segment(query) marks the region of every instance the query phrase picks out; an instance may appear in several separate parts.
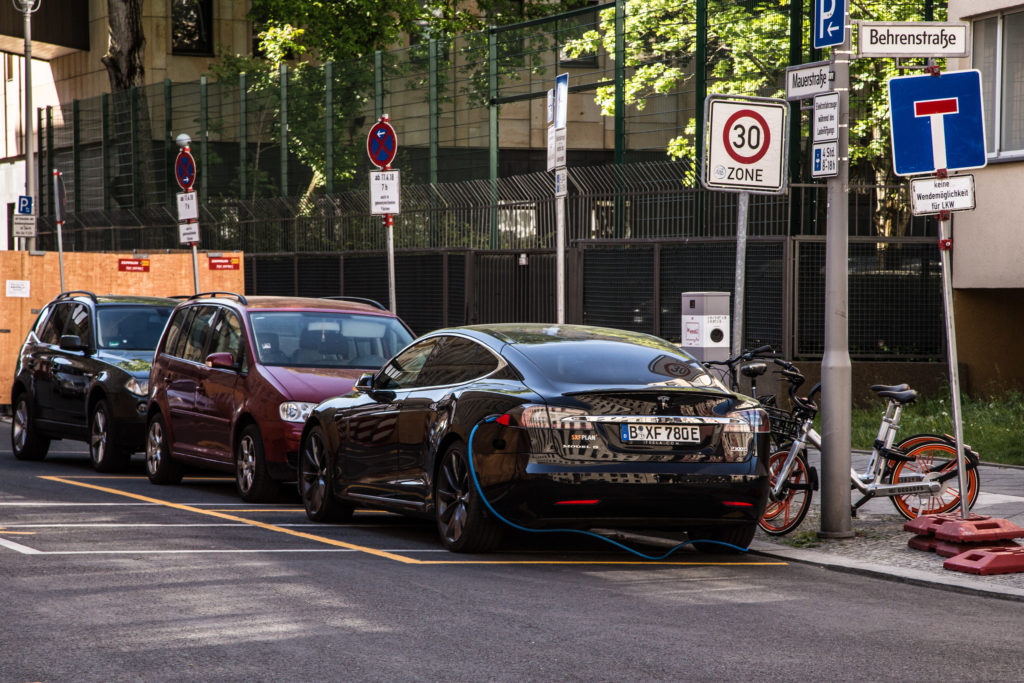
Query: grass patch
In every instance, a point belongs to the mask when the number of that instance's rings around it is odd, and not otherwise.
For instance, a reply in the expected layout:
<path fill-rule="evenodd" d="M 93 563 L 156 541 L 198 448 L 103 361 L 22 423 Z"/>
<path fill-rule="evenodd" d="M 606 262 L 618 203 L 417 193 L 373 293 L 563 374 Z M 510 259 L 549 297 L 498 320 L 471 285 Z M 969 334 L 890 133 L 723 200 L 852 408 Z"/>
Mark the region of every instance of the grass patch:
<path fill-rule="evenodd" d="M 997 397 L 980 398 L 962 397 L 961 402 L 963 417 L 964 439 L 980 456 L 983 461 L 1017 465 L 1024 465 L 1024 392 L 1011 392 Z M 901 426 L 896 436 L 896 442 L 917 433 L 953 433 L 949 393 L 945 395 L 920 398 L 913 404 L 906 406 L 901 419 Z M 874 406 L 865 409 L 855 408 L 852 414 L 851 446 L 857 449 L 870 449 L 876 437 L 885 405 L 879 400 Z"/>

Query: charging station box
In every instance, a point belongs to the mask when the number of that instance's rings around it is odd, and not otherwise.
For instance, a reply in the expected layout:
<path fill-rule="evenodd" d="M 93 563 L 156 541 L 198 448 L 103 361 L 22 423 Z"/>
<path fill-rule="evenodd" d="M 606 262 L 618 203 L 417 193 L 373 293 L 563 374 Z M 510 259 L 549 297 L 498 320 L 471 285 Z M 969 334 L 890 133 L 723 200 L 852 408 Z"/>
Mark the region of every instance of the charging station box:
<path fill-rule="evenodd" d="M 729 359 L 730 347 L 730 292 L 687 292 L 682 294 L 681 347 L 700 361 Z"/>

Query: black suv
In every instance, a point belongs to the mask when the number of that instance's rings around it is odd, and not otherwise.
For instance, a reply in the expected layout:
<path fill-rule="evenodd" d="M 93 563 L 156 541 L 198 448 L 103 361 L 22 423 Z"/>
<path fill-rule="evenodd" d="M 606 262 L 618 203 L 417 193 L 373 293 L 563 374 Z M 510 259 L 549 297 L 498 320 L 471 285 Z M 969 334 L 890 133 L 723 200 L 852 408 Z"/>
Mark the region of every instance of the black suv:
<path fill-rule="evenodd" d="M 116 295 L 99 296 L 87 291 L 71 291 L 63 292 L 43 308 L 20 351 L 11 392 L 13 419 L 11 433 L 13 454 L 19 460 L 40 460 L 46 456 L 51 439 L 69 438 L 88 442 L 93 465 L 97 471 L 112 471 L 127 466 L 132 452 L 142 450 L 145 442 L 145 409 L 148 397 L 148 381 L 154 350 L 177 300 L 166 298 Z"/>

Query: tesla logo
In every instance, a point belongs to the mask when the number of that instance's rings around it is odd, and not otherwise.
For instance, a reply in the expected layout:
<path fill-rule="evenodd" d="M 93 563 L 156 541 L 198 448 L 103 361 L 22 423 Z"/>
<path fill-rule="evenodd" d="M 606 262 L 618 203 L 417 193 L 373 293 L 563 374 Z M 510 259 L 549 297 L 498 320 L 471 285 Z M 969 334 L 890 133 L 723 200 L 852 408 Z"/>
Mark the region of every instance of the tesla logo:
<path fill-rule="evenodd" d="M 663 412 L 668 410 L 670 401 L 670 397 L 666 396 L 659 396 L 657 399 L 658 412 Z"/>

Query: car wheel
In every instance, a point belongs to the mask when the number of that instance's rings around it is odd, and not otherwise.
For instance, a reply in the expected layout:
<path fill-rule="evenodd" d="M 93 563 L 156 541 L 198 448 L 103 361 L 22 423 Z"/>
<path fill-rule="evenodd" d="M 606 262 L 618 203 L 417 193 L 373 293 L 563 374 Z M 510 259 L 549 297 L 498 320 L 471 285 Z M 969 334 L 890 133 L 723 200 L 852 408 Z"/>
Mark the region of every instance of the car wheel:
<path fill-rule="evenodd" d="M 130 461 L 131 453 L 116 443 L 110 432 L 110 410 L 106 399 L 101 399 L 95 404 L 90 420 L 90 431 L 89 446 L 92 463 L 95 470 L 99 472 L 110 472 L 125 469 Z"/>
<path fill-rule="evenodd" d="M 146 450 L 146 461 L 147 475 L 151 483 L 160 485 L 180 483 L 183 474 L 182 466 L 176 461 L 171 459 L 169 445 L 166 439 L 166 429 L 162 416 L 158 412 L 150 421 L 147 429 Z"/>
<path fill-rule="evenodd" d="M 472 479 L 464 443 L 454 443 L 444 453 L 434 485 L 434 505 L 437 528 L 445 547 L 454 552 L 486 552 L 494 549 L 500 542 L 503 528 L 497 520 L 487 515 L 484 509 L 484 503 Z"/>
<path fill-rule="evenodd" d="M 315 426 L 305 435 L 300 449 L 298 467 L 298 490 L 308 518 L 313 521 L 320 522 L 344 521 L 352 517 L 354 506 L 337 498 L 333 492 L 333 473 L 330 456 L 327 451 L 324 435 L 321 427 Z"/>
<path fill-rule="evenodd" d="M 708 528 L 692 533 L 690 537 L 705 540 L 712 542 L 702 542 L 696 541 L 692 544 L 698 551 L 718 554 L 739 553 L 748 548 L 755 535 L 758 526 L 756 522 L 740 526 L 727 526 Z"/>
<path fill-rule="evenodd" d="M 236 488 L 243 501 L 250 502 L 264 502 L 272 498 L 277 490 L 277 483 L 271 479 L 267 471 L 263 442 L 259 429 L 255 424 L 247 426 L 243 431 L 236 447 L 235 460 Z"/>
<path fill-rule="evenodd" d="M 29 404 L 27 392 L 21 392 L 14 400 L 11 433 L 12 450 L 15 458 L 19 460 L 32 461 L 42 460 L 46 456 L 50 442 L 50 438 L 39 435 L 35 429 Z"/>

